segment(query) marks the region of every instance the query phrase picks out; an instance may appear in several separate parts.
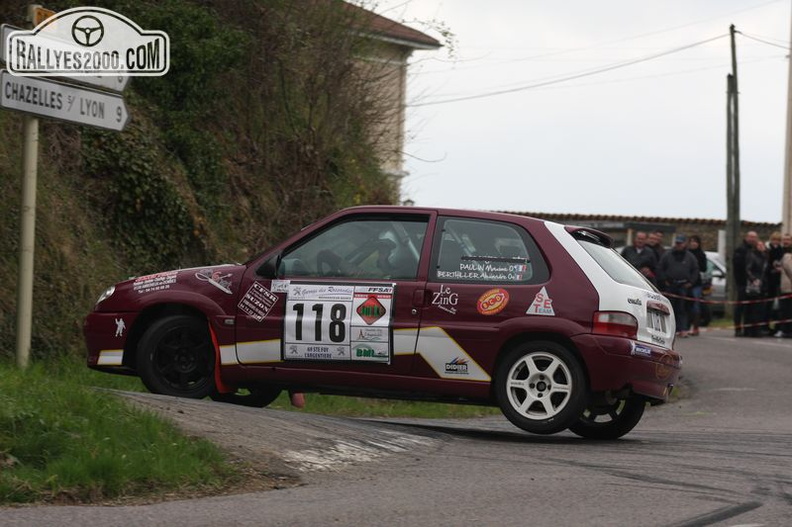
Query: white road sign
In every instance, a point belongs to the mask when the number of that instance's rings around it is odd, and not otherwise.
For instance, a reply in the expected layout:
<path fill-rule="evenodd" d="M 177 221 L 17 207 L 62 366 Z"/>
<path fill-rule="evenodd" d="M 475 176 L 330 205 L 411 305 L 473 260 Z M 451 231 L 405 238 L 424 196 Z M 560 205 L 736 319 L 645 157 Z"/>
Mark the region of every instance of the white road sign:
<path fill-rule="evenodd" d="M 112 75 L 72 76 L 67 76 L 61 75 L 61 78 L 70 80 L 78 83 L 118 92 L 122 92 L 128 84 L 130 79 L 130 76 Z M 10 36 L 12 31 L 22 31 L 22 28 L 7 24 L 2 24 L 0 27 L 0 64 L 7 61 L 6 55 Z M 46 77 L 46 74 L 41 75 Z"/>
<path fill-rule="evenodd" d="M 0 70 L 0 107 L 29 113 L 44 117 L 93 126 L 110 130 L 123 131 L 129 119 L 129 114 L 121 95 L 103 92 L 34 77 L 15 77 L 5 70 Z"/>

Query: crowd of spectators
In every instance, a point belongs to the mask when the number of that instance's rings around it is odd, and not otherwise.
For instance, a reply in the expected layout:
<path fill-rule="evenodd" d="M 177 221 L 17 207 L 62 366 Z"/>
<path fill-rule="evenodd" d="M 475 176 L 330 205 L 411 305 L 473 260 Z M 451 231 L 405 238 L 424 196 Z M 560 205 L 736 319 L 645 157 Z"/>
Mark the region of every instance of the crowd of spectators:
<path fill-rule="evenodd" d="M 735 249 L 731 262 L 733 269 L 738 302 L 734 310 L 735 336 L 758 337 L 773 335 L 777 337 L 792 337 L 792 325 L 789 321 L 792 316 L 792 299 L 782 297 L 792 293 L 792 235 L 774 232 L 767 244 L 760 240 L 756 232 L 750 230 L 745 236 L 741 245 Z"/>
<path fill-rule="evenodd" d="M 746 234 L 742 244 L 734 251 L 731 260 L 737 291 L 737 303 L 734 308 L 735 337 L 759 337 L 763 336 L 792 337 L 792 298 L 783 298 L 792 294 L 792 235 L 773 232 L 767 245 L 760 240 L 756 232 L 751 231 Z M 698 235 L 676 234 L 670 249 L 664 248 L 662 231 L 656 231 L 651 233 L 637 232 L 633 239 L 633 245 L 625 247 L 621 254 L 632 265 L 663 292 L 667 293 L 674 309 L 678 337 L 698 336 L 701 321 L 703 288 L 707 277 L 707 258 Z"/>

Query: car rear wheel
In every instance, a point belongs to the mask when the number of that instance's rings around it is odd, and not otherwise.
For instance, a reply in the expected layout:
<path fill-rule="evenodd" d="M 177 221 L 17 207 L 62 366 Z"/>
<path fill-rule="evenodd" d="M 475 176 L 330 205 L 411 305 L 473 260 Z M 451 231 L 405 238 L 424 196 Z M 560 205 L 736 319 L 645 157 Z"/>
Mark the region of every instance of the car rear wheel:
<path fill-rule="evenodd" d="M 569 427 L 570 431 L 584 438 L 600 440 L 611 440 L 620 438 L 632 430 L 641 419 L 646 407 L 646 401 L 640 397 L 632 397 L 628 399 L 617 400 L 613 402 L 587 408 L 578 421 Z"/>
<path fill-rule="evenodd" d="M 214 372 L 214 350 L 206 321 L 192 316 L 178 315 L 164 318 L 153 323 L 144 334 L 139 343 L 137 353 L 137 370 L 145 386 L 154 393 L 190 398 L 204 398 L 215 391 Z"/>
<path fill-rule="evenodd" d="M 211 399 L 215 401 L 250 407 L 262 408 L 267 406 L 276 400 L 282 391 L 280 388 L 276 388 L 263 386 L 256 386 L 246 389 L 231 393 L 220 393 L 216 392 L 210 395 Z"/>
<path fill-rule="evenodd" d="M 587 387 L 586 378 L 581 365 L 573 353 L 563 346 L 553 342 L 527 342 L 505 353 L 496 370 L 495 380 L 496 396 L 502 412 L 516 426 L 531 433 L 542 434 L 551 434 L 564 430 L 576 421 L 583 411 L 587 401 Z"/>

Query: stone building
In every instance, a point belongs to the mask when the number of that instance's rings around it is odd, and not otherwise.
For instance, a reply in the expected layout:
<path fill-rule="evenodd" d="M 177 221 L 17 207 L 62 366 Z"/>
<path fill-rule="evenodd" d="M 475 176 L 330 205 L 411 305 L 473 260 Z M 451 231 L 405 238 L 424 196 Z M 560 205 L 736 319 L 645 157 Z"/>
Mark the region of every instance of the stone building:
<path fill-rule="evenodd" d="M 405 117 L 408 61 L 413 52 L 421 50 L 435 50 L 441 47 L 440 41 L 424 33 L 352 4 L 344 3 L 358 31 L 372 40 L 372 45 L 366 56 L 361 58 L 361 67 L 368 67 L 370 71 L 368 77 L 376 80 L 380 109 L 380 116 L 374 127 L 374 139 L 383 172 L 393 179 L 400 197 L 401 180 L 408 174 L 404 169 Z"/>
<path fill-rule="evenodd" d="M 631 245 L 633 233 L 640 231 L 648 232 L 660 230 L 665 234 L 664 241 L 666 245 L 670 245 L 674 234 L 681 233 L 688 235 L 696 234 L 701 236 L 704 249 L 710 251 L 719 251 L 719 232 L 727 229 L 725 220 L 693 218 L 673 218 L 611 215 L 597 215 L 565 213 L 519 212 L 510 212 L 514 214 L 540 218 L 564 224 L 588 227 L 602 231 L 613 237 L 615 241 L 615 246 Z M 767 240 L 772 232 L 781 230 L 781 223 L 742 221 L 740 232 L 744 233 L 750 230 L 756 231 L 762 240 Z"/>

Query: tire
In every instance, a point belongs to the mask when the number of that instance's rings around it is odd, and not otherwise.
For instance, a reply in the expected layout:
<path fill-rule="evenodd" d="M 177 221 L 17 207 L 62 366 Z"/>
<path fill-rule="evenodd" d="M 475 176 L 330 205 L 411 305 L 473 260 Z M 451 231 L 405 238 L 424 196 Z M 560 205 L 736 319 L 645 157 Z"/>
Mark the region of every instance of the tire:
<path fill-rule="evenodd" d="M 276 388 L 260 386 L 250 387 L 247 394 L 242 394 L 238 392 L 230 393 L 220 393 L 216 392 L 210 395 L 211 399 L 215 401 L 244 406 L 251 407 L 262 408 L 267 406 L 276 400 L 282 391 L 280 388 Z"/>
<path fill-rule="evenodd" d="M 642 397 L 632 397 L 628 399 L 618 400 L 613 403 L 587 408 L 578 421 L 569 427 L 570 431 L 586 439 L 603 440 L 615 440 L 630 432 L 639 422 L 645 410 L 646 402 Z"/>
<path fill-rule="evenodd" d="M 215 353 L 206 321 L 192 316 L 179 315 L 163 318 L 153 323 L 145 332 L 138 345 L 136 361 L 137 371 L 145 386 L 153 393 L 189 398 L 201 399 L 215 392 L 214 372 L 215 362 Z"/>
<path fill-rule="evenodd" d="M 539 434 L 553 434 L 566 429 L 578 419 L 587 404 L 587 381 L 582 367 L 576 356 L 562 345 L 547 341 L 525 343 L 506 352 L 496 368 L 495 381 L 496 398 L 503 414 L 516 426 L 528 432 Z"/>

